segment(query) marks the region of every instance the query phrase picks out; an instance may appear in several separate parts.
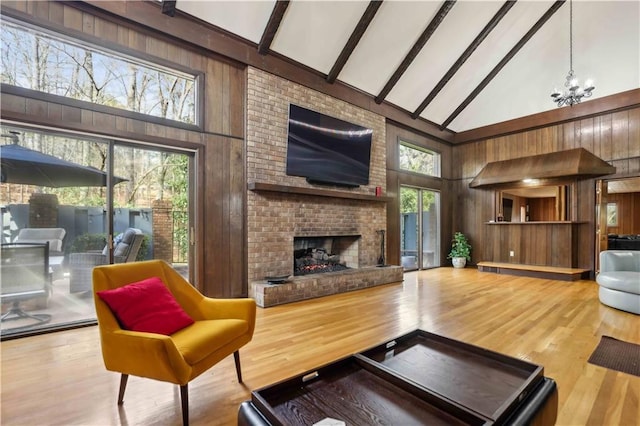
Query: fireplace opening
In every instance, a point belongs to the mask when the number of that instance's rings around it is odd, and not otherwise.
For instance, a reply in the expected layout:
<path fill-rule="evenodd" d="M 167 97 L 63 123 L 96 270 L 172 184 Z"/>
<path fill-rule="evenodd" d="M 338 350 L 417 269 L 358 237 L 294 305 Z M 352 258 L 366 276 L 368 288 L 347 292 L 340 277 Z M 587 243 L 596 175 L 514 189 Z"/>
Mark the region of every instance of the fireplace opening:
<path fill-rule="evenodd" d="M 359 236 L 328 236 L 326 237 L 294 237 L 293 263 L 295 276 L 320 273 L 340 271 L 358 267 L 358 244 Z"/>

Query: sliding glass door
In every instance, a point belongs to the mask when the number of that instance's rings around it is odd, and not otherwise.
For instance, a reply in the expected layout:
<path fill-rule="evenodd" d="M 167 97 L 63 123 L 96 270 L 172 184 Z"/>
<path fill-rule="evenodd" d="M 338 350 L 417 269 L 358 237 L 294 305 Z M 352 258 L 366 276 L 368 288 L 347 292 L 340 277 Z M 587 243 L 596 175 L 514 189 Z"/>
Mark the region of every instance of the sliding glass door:
<path fill-rule="evenodd" d="M 164 259 L 187 277 L 189 273 L 191 190 L 189 180 L 193 153 L 174 152 L 138 144 L 126 144 L 102 138 L 62 134 L 51 130 L 33 129 L 2 125 L 0 146 L 2 180 L 0 184 L 0 204 L 2 208 L 2 264 L 0 268 L 2 312 L 0 327 L 2 338 L 13 337 L 94 322 L 95 314 L 91 287 L 92 270 L 98 265 L 156 259 Z"/>
<path fill-rule="evenodd" d="M 401 264 L 405 270 L 427 269 L 440 266 L 440 193 L 435 191 L 420 188 L 401 186 L 401 210 L 400 214 L 401 242 Z"/>

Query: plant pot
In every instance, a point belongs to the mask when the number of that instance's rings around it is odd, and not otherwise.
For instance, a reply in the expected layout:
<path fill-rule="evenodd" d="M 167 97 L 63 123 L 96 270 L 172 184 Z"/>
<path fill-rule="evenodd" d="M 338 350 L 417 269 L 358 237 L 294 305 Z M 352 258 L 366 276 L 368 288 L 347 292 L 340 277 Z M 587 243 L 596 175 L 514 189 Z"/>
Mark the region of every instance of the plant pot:
<path fill-rule="evenodd" d="M 454 268 L 464 268 L 466 265 L 466 258 L 464 257 L 453 257 L 452 259 L 452 263 Z"/>

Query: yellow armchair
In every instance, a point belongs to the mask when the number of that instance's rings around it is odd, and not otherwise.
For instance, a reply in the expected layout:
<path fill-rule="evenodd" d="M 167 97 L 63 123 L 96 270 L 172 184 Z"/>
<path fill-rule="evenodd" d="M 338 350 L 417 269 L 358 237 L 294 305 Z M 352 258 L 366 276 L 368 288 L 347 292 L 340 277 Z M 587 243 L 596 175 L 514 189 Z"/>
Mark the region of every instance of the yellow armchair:
<path fill-rule="evenodd" d="M 242 383 L 239 349 L 251 340 L 255 329 L 256 305 L 254 299 L 216 299 L 205 297 L 168 264 L 160 260 L 99 266 L 93 269 L 93 291 L 104 362 L 107 370 L 121 373 L 121 381 L 117 404 L 122 404 L 128 376 L 133 375 L 174 383 L 180 386 L 183 422 L 188 425 L 188 382 L 207 370 L 233 352 L 238 380 Z M 109 307 L 96 293 L 100 291 L 118 288 L 151 277 L 159 277 L 168 288 L 178 303 L 195 322 L 191 325 L 170 335 L 131 331 L 123 329 Z"/>

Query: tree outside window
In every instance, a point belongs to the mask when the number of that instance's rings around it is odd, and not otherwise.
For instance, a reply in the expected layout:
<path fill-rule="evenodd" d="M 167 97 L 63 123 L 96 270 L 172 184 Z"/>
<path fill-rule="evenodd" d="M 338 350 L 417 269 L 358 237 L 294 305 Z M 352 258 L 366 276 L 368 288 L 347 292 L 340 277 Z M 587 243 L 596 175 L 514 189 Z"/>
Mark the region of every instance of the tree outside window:
<path fill-rule="evenodd" d="M 402 170 L 440 178 L 440 154 L 430 150 L 412 145 L 405 142 L 400 142 L 399 147 L 399 168 Z"/>
<path fill-rule="evenodd" d="M 1 83 L 50 94 L 191 124 L 196 124 L 196 106 L 197 80 L 195 76 L 181 71 L 77 42 L 55 34 L 33 29 L 4 19 L 1 26 Z"/>

